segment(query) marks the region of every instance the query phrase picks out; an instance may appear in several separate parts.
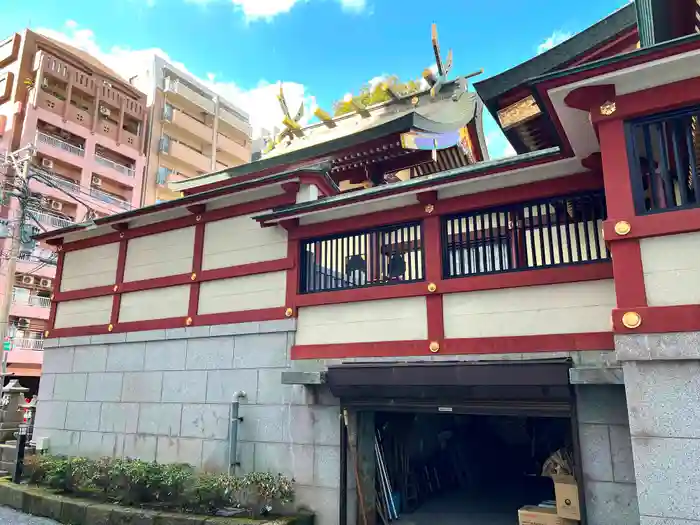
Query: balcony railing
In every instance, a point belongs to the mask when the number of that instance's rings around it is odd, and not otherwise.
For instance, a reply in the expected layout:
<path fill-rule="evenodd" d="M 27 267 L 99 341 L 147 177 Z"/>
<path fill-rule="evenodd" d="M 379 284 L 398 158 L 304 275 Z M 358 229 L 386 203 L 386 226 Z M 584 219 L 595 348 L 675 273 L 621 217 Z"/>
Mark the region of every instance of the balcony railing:
<path fill-rule="evenodd" d="M 693 107 L 628 122 L 629 157 L 631 179 L 636 212 L 642 214 L 700 206 L 700 175 L 698 171 L 700 163 L 700 107 Z"/>
<path fill-rule="evenodd" d="M 135 176 L 135 170 L 99 155 L 95 153 L 94 157 L 96 162 L 103 165 L 111 168 L 126 176 L 133 177 Z"/>
<path fill-rule="evenodd" d="M 12 300 L 14 304 L 25 306 L 45 308 L 48 309 L 51 305 L 51 299 L 48 297 L 44 297 L 35 295 L 31 295 L 22 293 L 17 293 L 17 287 L 13 291 L 13 295 Z"/>
<path fill-rule="evenodd" d="M 446 216 L 441 219 L 441 254 L 442 274 L 445 279 L 584 264 L 609 260 L 610 256 L 601 232 L 603 222 L 607 216 L 603 190 L 551 198 Z M 416 282 L 425 280 L 425 265 L 422 223 L 416 222 L 305 240 L 301 242 L 300 263 L 300 294 Z"/>
<path fill-rule="evenodd" d="M 63 150 L 69 153 L 79 156 L 83 157 L 85 156 L 85 152 L 84 148 L 73 145 L 60 139 L 47 134 L 42 132 L 37 132 L 36 137 L 37 141 Z"/>
<path fill-rule="evenodd" d="M 606 216 L 604 193 L 599 192 L 552 198 L 460 214 L 444 218 L 442 222 L 442 261 L 444 278 L 461 277 L 586 263 L 608 259 L 609 255 L 601 233 L 602 223 Z"/>
<path fill-rule="evenodd" d="M 381 227 L 376 229 L 309 240 L 302 242 L 301 253 L 301 293 L 305 293 L 415 282 L 424 280 L 424 260 L 420 222 Z"/>
<path fill-rule="evenodd" d="M 130 204 L 126 201 L 110 194 L 93 187 L 90 187 L 90 196 L 99 200 L 106 203 L 119 207 L 123 209 L 128 210 L 132 208 Z"/>
<path fill-rule="evenodd" d="M 43 350 L 44 339 L 40 338 L 14 338 L 11 340 L 12 344 L 12 349 L 23 350 Z"/>
<path fill-rule="evenodd" d="M 57 229 L 67 227 L 73 225 L 74 221 L 64 217 L 60 217 L 52 214 L 40 211 L 29 209 L 28 211 L 42 224 L 48 227 Z"/>

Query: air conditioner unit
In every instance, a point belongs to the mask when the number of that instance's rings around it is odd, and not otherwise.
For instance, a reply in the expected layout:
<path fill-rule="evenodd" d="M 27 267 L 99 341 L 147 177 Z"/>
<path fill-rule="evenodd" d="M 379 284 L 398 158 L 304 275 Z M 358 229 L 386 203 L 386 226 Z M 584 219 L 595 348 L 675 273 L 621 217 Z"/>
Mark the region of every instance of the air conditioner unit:
<path fill-rule="evenodd" d="M 17 322 L 17 326 L 20 328 L 28 328 L 30 325 L 30 320 L 27 318 L 19 318 Z"/>
<path fill-rule="evenodd" d="M 63 204 L 59 201 L 51 201 L 50 205 L 52 210 L 61 211 L 63 207 Z"/>
<path fill-rule="evenodd" d="M 96 176 L 92 176 L 91 182 L 93 186 L 101 186 L 102 181 L 100 177 Z"/>
<path fill-rule="evenodd" d="M 100 106 L 99 109 L 100 114 L 104 116 L 110 116 L 111 114 L 111 110 L 105 106 Z"/>
<path fill-rule="evenodd" d="M 42 158 L 41 162 L 41 166 L 50 170 L 53 170 L 54 166 L 54 164 L 52 160 L 44 158 Z"/>
<path fill-rule="evenodd" d="M 26 275 L 22 276 L 22 284 L 29 285 L 33 285 L 34 283 L 34 277 L 29 275 Z"/>
<path fill-rule="evenodd" d="M 49 288 L 51 287 L 52 283 L 51 279 L 43 278 L 40 281 L 40 287 Z"/>

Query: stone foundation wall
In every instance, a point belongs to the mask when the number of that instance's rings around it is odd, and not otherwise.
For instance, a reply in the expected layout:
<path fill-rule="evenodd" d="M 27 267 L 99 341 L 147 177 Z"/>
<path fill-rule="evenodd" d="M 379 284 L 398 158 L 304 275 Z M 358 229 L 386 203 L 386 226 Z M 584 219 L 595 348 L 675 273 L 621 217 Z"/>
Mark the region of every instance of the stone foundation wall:
<path fill-rule="evenodd" d="M 294 336 L 294 320 L 187 328 L 53 340 L 45 352 L 34 436 L 50 438 L 51 453 L 92 456 L 125 456 L 162 462 L 186 462 L 210 471 L 226 471 L 228 467 L 230 412 L 234 392 L 244 390 L 248 397 L 241 399 L 237 472 L 263 471 L 280 472 L 296 479 L 297 502 L 316 511 L 319 525 L 334 525 L 338 520 L 340 418 L 338 402 L 321 388 L 281 385 L 280 373 L 290 368 L 289 352 Z"/>

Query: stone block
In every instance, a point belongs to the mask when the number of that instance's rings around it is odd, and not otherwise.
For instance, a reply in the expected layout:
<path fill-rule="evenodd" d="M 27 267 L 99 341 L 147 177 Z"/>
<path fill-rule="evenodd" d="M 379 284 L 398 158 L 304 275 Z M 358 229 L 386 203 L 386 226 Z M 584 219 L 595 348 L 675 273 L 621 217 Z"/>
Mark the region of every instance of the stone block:
<path fill-rule="evenodd" d="M 582 468 L 585 480 L 604 481 L 612 482 L 614 480 L 613 475 L 613 466 L 612 462 L 609 429 L 608 425 L 588 424 L 579 424 L 579 436 Z"/>
<path fill-rule="evenodd" d="M 579 367 L 569 369 L 570 383 L 576 385 L 624 385 L 624 376 L 622 367 Z"/>
<path fill-rule="evenodd" d="M 202 450 L 203 443 L 202 439 L 162 437 L 158 437 L 157 448 L 156 461 L 160 463 L 186 463 L 198 468 L 201 464 Z"/>
<path fill-rule="evenodd" d="M 700 520 L 688 520 L 682 519 L 668 518 L 645 516 L 640 516 L 640 525 L 700 525 Z"/>
<path fill-rule="evenodd" d="M 106 371 L 144 371 L 145 349 L 146 343 L 140 342 L 135 343 L 126 343 L 109 345 L 108 350 Z"/>
<path fill-rule="evenodd" d="M 51 337 L 47 339 L 44 339 L 43 347 L 45 350 L 48 349 L 60 347 L 60 339 L 58 338 Z"/>
<path fill-rule="evenodd" d="M 63 502 L 63 498 L 50 493 L 41 491 L 27 490 L 24 497 L 23 510 L 25 513 L 57 520 L 61 518 L 61 511 Z"/>
<path fill-rule="evenodd" d="M 18 510 L 22 510 L 23 506 L 25 492 L 23 488 L 8 482 L 0 482 L 0 505 L 6 506 Z"/>
<path fill-rule="evenodd" d="M 53 396 L 56 374 L 42 374 L 41 379 L 39 384 L 38 399 L 41 400 L 49 401 L 53 400 Z"/>
<path fill-rule="evenodd" d="M 626 335 L 615 335 L 615 343 L 618 359 L 625 361 L 670 360 L 700 360 L 700 332 L 683 332 L 677 333 Z"/>
<path fill-rule="evenodd" d="M 166 329 L 166 339 L 187 339 L 199 337 L 208 337 L 210 334 L 210 326 L 198 326 L 194 327 L 186 327 L 180 328 Z"/>
<path fill-rule="evenodd" d="M 289 406 L 249 405 L 240 404 L 239 415 L 245 419 L 239 428 L 239 440 L 243 441 L 258 442 L 288 442 L 290 434 L 289 430 L 291 417 L 290 415 Z M 307 424 L 311 425 L 310 417 L 306 419 Z"/>
<path fill-rule="evenodd" d="M 260 333 L 292 332 L 296 331 L 297 322 L 295 318 L 285 318 L 287 319 L 282 319 L 266 321 L 259 323 L 259 329 Z"/>
<path fill-rule="evenodd" d="M 586 501 L 586 508 L 588 523 L 592 525 L 598 524 L 605 525 L 631 525 L 639 523 L 639 509 L 637 503 L 637 493 L 634 484 L 629 484 L 589 481 L 584 484 Z"/>
<path fill-rule="evenodd" d="M 99 427 L 101 406 L 100 402 L 68 402 L 65 424 L 65 430 L 88 431 L 97 431 Z"/>
<path fill-rule="evenodd" d="M 102 373 L 92 373 L 88 374 L 86 397 L 86 401 L 95 401 L 116 402 L 121 401 L 123 373 L 115 372 L 106 372 Z"/>
<path fill-rule="evenodd" d="M 65 337 L 60 339 L 60 347 L 79 346 L 89 346 L 91 343 L 91 336 L 77 336 L 75 337 Z"/>
<path fill-rule="evenodd" d="M 224 404 L 184 404 L 182 408 L 182 417 L 180 435 L 184 437 L 191 437 L 205 439 L 228 439 L 230 420 L 230 405 Z"/>
<path fill-rule="evenodd" d="M 636 478 L 636 485 L 639 498 L 639 510 L 642 515 L 659 516 L 666 516 L 691 520 L 700 517 L 700 475 L 700 439 L 676 439 L 653 437 L 638 437 L 632 436 Z"/>
<path fill-rule="evenodd" d="M 261 472 L 267 472 L 280 473 L 290 478 L 294 478 L 299 485 L 314 485 L 314 447 L 310 445 L 300 445 L 288 443 L 255 443 L 255 470 Z"/>
<path fill-rule="evenodd" d="M 163 372 L 128 372 L 124 373 L 123 386 L 121 397 L 122 402 L 159 402 L 161 399 L 161 395 L 163 376 Z"/>
<path fill-rule="evenodd" d="M 90 345 L 92 346 L 79 347 L 75 347 L 72 369 L 74 373 L 89 372 L 103 372 L 106 370 L 107 352 L 107 345 Z"/>
<path fill-rule="evenodd" d="M 140 410 L 138 422 L 138 433 L 143 434 L 155 434 L 169 436 L 178 436 L 180 431 L 182 405 L 175 403 L 161 403 L 149 404 L 145 403 L 140 405 Z"/>
<path fill-rule="evenodd" d="M 87 509 L 90 504 L 87 502 L 74 499 L 66 498 L 63 502 L 61 511 L 60 522 L 70 524 L 86 524 L 85 518 Z"/>
<path fill-rule="evenodd" d="M 112 433 L 90 432 L 81 432 L 80 441 L 81 454 L 91 458 L 112 457 L 121 457 L 123 453 L 123 437 Z"/>
<path fill-rule="evenodd" d="M 163 341 L 154 341 L 146 343 L 145 358 L 145 370 L 185 370 L 187 340 L 183 340 Z"/>
<path fill-rule="evenodd" d="M 629 427 L 614 425 L 609 427 L 614 482 L 635 483 L 635 478 L 634 466 L 632 446 Z"/>
<path fill-rule="evenodd" d="M 320 487 L 338 488 L 340 480 L 340 448 L 336 446 L 316 446 L 314 456 L 314 468 L 313 485 Z"/>
<path fill-rule="evenodd" d="M 340 411 L 338 406 L 313 406 L 313 429 L 314 443 L 318 445 L 326 445 L 339 446 L 340 440 Z"/>
<path fill-rule="evenodd" d="M 79 455 L 80 447 L 79 449 L 81 432 L 50 429 L 46 436 L 50 439 L 49 448 L 50 453 L 54 455 Z"/>
<path fill-rule="evenodd" d="M 89 506 L 86 510 L 85 521 L 85 525 L 109 525 L 113 507 L 109 505 L 104 505 L 98 504 Z"/>
<path fill-rule="evenodd" d="M 213 337 L 235 335 L 254 334 L 260 332 L 260 323 L 254 322 L 249 322 L 245 323 L 240 323 L 220 325 L 211 325 L 210 335 Z"/>
<path fill-rule="evenodd" d="M 53 400 L 72 401 L 85 401 L 87 378 L 87 374 L 82 373 L 80 374 L 60 374 L 55 379 Z"/>
<path fill-rule="evenodd" d="M 282 384 L 281 376 L 284 370 L 278 369 L 263 369 L 258 372 L 258 379 L 259 383 L 258 392 L 258 403 L 263 404 L 276 404 L 285 405 L 289 404 L 300 405 L 305 405 L 309 404 L 310 397 L 310 391 L 304 386 L 300 384 Z"/>
<path fill-rule="evenodd" d="M 210 337 L 198 339 L 191 339 L 187 341 L 187 348 L 186 369 L 191 370 L 214 370 L 231 369 L 233 365 L 234 345 L 234 338 L 230 336 L 228 337 Z"/>
<path fill-rule="evenodd" d="M 126 333 L 110 333 L 106 334 L 100 334 L 91 336 L 90 341 L 92 345 L 101 344 L 109 344 L 124 343 L 126 340 Z"/>
<path fill-rule="evenodd" d="M 99 430 L 103 432 L 135 433 L 137 429 L 139 406 L 137 403 L 103 403 L 101 410 Z"/>
<path fill-rule="evenodd" d="M 615 351 L 611 349 L 611 351 L 580 351 L 571 353 L 572 358 L 576 366 L 591 367 L 612 367 L 619 366 Z"/>
<path fill-rule="evenodd" d="M 252 404 L 258 403 L 258 372 L 254 370 L 213 370 L 207 372 L 206 381 L 206 401 L 209 403 L 231 403 L 234 392 L 243 391 L 246 393 L 246 398 L 241 399 L 241 403 Z"/>
<path fill-rule="evenodd" d="M 158 514 L 157 512 L 134 508 L 114 506 L 110 518 L 110 525 L 153 525 Z"/>
<path fill-rule="evenodd" d="M 625 363 L 626 386 L 629 409 L 630 427 L 633 436 L 642 435 L 700 438 L 700 362 L 688 362 L 655 361 L 653 362 L 633 362 Z"/>
<path fill-rule="evenodd" d="M 576 388 L 578 419 L 580 423 L 612 424 L 623 425 L 628 425 L 628 419 L 627 406 L 624 387 L 620 385 L 578 385 Z"/>
<path fill-rule="evenodd" d="M 201 516 L 163 512 L 154 518 L 153 525 L 205 525 L 206 518 Z"/>
<path fill-rule="evenodd" d="M 157 440 L 157 436 L 152 436 L 137 434 L 129 434 L 124 437 L 124 445 L 123 456 L 131 458 L 136 458 L 145 461 L 155 461 L 156 457 Z"/>
<path fill-rule="evenodd" d="M 250 442 L 243 442 L 239 441 L 237 445 L 237 449 L 236 453 L 238 465 L 236 468 L 236 474 L 243 474 L 250 473 L 255 471 L 255 444 Z"/>
<path fill-rule="evenodd" d="M 168 371 L 163 374 L 162 402 L 199 403 L 205 402 L 206 396 L 206 371 Z"/>
<path fill-rule="evenodd" d="M 160 330 L 153 330 L 133 332 L 127 332 L 126 336 L 126 342 L 138 342 L 151 341 L 166 340 L 166 334 L 164 329 Z"/>
<path fill-rule="evenodd" d="M 284 368 L 289 366 L 287 347 L 287 334 L 283 332 L 279 333 L 258 334 L 235 336 L 234 351 L 234 368 L 239 369 Z"/>
<path fill-rule="evenodd" d="M 320 525 L 339 525 L 339 492 L 337 489 L 323 488 L 304 486 L 299 486 L 295 488 L 295 505 L 298 507 L 302 506 L 309 509 L 313 510 L 316 516 L 316 523 Z"/>
<path fill-rule="evenodd" d="M 57 374 L 70 373 L 72 370 L 74 351 L 74 347 L 68 347 L 64 348 L 56 348 L 45 351 L 43 356 L 42 373 Z"/>
<path fill-rule="evenodd" d="M 229 444 L 228 440 L 203 440 L 202 455 L 202 463 L 201 467 L 203 471 L 215 473 L 222 472 L 227 472 L 228 468 Z"/>
<path fill-rule="evenodd" d="M 56 429 L 64 429 L 67 409 L 67 402 L 61 401 L 49 401 L 39 400 L 35 418 L 35 426 L 39 428 Z"/>

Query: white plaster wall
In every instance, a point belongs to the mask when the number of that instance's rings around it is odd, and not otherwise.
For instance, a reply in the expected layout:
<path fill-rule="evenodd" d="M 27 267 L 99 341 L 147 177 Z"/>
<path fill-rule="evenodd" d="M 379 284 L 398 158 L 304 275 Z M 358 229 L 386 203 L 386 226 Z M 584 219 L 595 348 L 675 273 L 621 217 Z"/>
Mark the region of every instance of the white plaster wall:
<path fill-rule="evenodd" d="M 110 320 L 113 301 L 113 295 L 101 297 L 77 300 L 61 302 L 57 304 L 55 323 L 55 328 L 64 328 L 99 325 L 108 325 Z"/>
<path fill-rule="evenodd" d="M 70 291 L 114 284 L 116 279 L 117 262 L 119 250 L 119 242 L 80 250 L 72 251 L 65 254 L 60 291 Z"/>
<path fill-rule="evenodd" d="M 602 332 L 611 331 L 611 312 L 615 305 L 613 279 L 583 282 L 448 294 L 443 299 L 445 331 L 446 338 L 470 338 L 569 333 Z"/>
<path fill-rule="evenodd" d="M 641 239 L 640 243 L 644 276 L 647 298 L 649 306 L 662 306 L 692 304 L 700 304 L 700 233 L 689 233 L 669 236 Z"/>
<path fill-rule="evenodd" d="M 383 341 L 427 340 L 427 317 L 425 296 L 412 298 L 393 299 L 307 307 L 299 309 L 298 316 L 296 344 L 301 345 L 324 344 L 335 344 Z"/>
<path fill-rule="evenodd" d="M 286 294 L 286 272 L 274 272 L 262 274 L 205 282 L 201 284 L 200 289 L 198 314 L 206 314 L 241 311 L 280 307 L 284 306 Z"/>
<path fill-rule="evenodd" d="M 213 269 L 285 258 L 287 254 L 287 231 L 280 227 L 261 228 L 250 216 L 241 216 L 207 223 L 205 227 L 203 261 L 202 270 Z"/>
<path fill-rule="evenodd" d="M 190 284 L 150 290 L 141 291 L 123 294 L 121 299 L 119 317 L 119 322 L 127 322 L 169 318 L 173 317 L 186 316 L 188 312 L 190 289 Z"/>
<path fill-rule="evenodd" d="M 191 272 L 194 247 L 194 227 L 189 227 L 137 238 L 128 242 L 124 281 L 126 282 L 157 278 Z"/>

